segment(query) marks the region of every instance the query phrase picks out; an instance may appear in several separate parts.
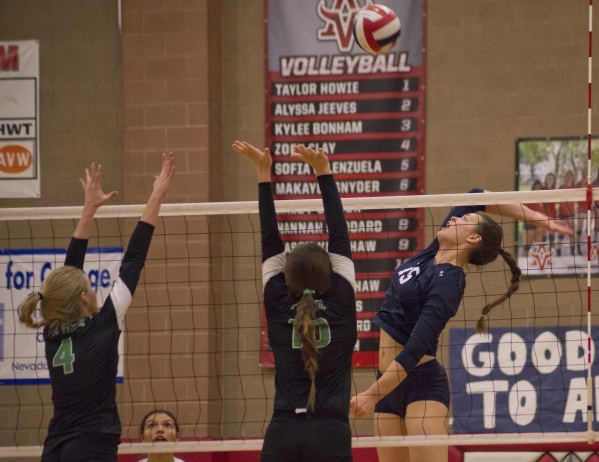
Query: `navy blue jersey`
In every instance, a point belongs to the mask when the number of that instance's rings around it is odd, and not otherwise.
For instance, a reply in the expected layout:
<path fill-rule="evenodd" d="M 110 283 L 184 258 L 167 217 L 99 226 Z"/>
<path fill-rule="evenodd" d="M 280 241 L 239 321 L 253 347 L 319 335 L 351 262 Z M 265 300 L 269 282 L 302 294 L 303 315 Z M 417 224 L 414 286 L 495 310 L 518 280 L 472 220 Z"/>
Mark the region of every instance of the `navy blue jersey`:
<path fill-rule="evenodd" d="M 116 381 L 118 361 L 118 344 L 122 323 L 144 265 L 154 228 L 151 224 L 139 221 L 132 235 L 119 272 L 119 276 L 100 311 L 68 328 L 67 332 L 44 329 L 45 351 L 50 373 L 54 414 L 49 424 L 48 439 L 59 437 L 88 433 L 115 435 L 120 436 L 121 428 L 116 405 Z M 64 264 L 82 269 L 88 240 L 72 238 Z"/>
<path fill-rule="evenodd" d="M 404 346 L 396 360 L 408 373 L 412 371 L 424 355 L 436 356 L 439 336 L 449 320 L 456 314 L 462 299 L 466 285 L 465 275 L 462 268 L 448 263 L 436 265 L 434 260 L 439 248 L 439 243 L 436 237 L 427 248 L 401 265 L 395 270 L 391 283 L 381 307 L 373 322 L 390 335 L 395 341 Z M 443 222 L 444 227 L 452 216 L 461 217 L 467 214 L 485 210 L 483 206 L 455 206 Z M 477 189 L 470 192 L 483 192 Z"/>
<path fill-rule="evenodd" d="M 317 344 L 320 354 L 315 381 L 316 391 L 314 414 L 325 414 L 334 415 L 347 419 L 350 401 L 352 356 L 357 338 L 355 303 L 355 272 L 351 256 L 351 249 L 347 225 L 338 191 L 332 175 L 323 175 L 318 177 L 319 186 L 321 190 L 329 235 L 328 250 L 333 270 L 332 283 L 328 292 L 316 298 L 318 309 L 317 318 L 314 322 L 317 332 Z M 274 407 L 275 411 L 306 412 L 311 380 L 304 368 L 299 341 L 294 336 L 293 321 L 295 317 L 295 307 L 298 301 L 289 295 L 284 275 L 285 262 L 284 249 L 279 233 L 270 183 L 260 183 L 259 188 L 259 200 L 262 238 L 264 299 L 268 324 L 268 339 L 274 354 L 276 371 L 275 380 L 276 393 Z"/>

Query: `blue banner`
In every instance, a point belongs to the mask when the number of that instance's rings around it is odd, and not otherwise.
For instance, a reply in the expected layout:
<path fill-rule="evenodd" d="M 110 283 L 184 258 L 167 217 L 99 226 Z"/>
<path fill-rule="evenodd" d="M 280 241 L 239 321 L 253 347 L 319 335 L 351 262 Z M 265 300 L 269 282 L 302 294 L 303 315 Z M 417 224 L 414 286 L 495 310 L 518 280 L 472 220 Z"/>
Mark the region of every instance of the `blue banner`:
<path fill-rule="evenodd" d="M 472 329 L 451 329 L 450 334 L 450 375 L 454 433 L 578 432 L 587 430 L 587 413 L 588 337 L 584 327 L 562 327 L 506 328 L 490 329 L 488 335 L 479 335 Z M 591 340 L 591 362 L 594 367 L 595 345 Z M 599 328 L 592 328 L 592 337 L 596 338 L 599 333 Z M 597 394 L 594 383 L 591 394 Z M 595 409 L 594 414 L 595 422 L 599 416 Z M 593 427 L 596 432 L 599 425 L 594 423 Z"/>
<path fill-rule="evenodd" d="M 44 279 L 53 270 L 63 265 L 66 249 L 0 249 L 0 386 L 15 385 L 48 384 L 50 380 L 45 354 L 45 345 L 42 333 L 44 329 L 32 329 L 19 322 L 20 306 L 29 293 L 38 291 Z M 99 248 L 88 248 L 84 267 L 93 288 L 97 292 L 99 307 L 103 304 L 117 278 L 123 255 L 123 247 L 103 247 Z M 124 367 L 122 359 L 124 352 L 124 342 L 122 334 L 119 340 L 119 360 L 117 382 L 122 381 L 124 374 Z M 35 319 L 41 316 L 41 311 L 37 310 L 34 314 Z"/>

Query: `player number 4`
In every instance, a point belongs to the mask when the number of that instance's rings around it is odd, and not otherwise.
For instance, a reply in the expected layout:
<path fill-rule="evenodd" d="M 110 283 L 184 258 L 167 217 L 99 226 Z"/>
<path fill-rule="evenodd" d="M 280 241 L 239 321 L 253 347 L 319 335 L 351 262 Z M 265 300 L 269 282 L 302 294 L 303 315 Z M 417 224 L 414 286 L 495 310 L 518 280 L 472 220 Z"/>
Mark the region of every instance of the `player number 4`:
<path fill-rule="evenodd" d="M 68 339 L 63 340 L 53 359 L 52 364 L 53 367 L 63 367 L 63 373 L 66 375 L 70 374 L 74 371 L 73 364 L 75 360 L 75 355 L 72 349 L 72 342 L 71 338 L 66 338 Z"/>

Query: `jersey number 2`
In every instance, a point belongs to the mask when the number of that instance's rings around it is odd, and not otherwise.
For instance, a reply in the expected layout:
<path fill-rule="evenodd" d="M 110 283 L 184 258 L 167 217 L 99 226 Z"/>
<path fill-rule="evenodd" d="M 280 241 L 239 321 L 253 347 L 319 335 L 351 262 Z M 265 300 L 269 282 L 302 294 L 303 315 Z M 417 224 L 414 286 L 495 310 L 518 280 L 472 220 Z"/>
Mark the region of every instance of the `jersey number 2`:
<path fill-rule="evenodd" d="M 315 328 L 316 346 L 317 348 L 321 348 L 325 347 L 329 344 L 331 340 L 331 336 L 330 327 L 326 319 L 322 318 L 318 318 L 311 321 Z M 296 332 L 296 330 L 294 327 L 292 338 L 292 346 L 295 350 L 301 348 L 301 342 Z M 290 325 L 295 323 L 295 319 L 290 319 L 289 321 Z M 318 331 L 319 335 L 316 335 Z"/>
<path fill-rule="evenodd" d="M 67 375 L 72 373 L 74 369 L 73 364 L 75 360 L 75 355 L 72 349 L 72 342 L 71 338 L 66 338 L 68 339 L 63 340 L 53 359 L 52 364 L 53 367 L 63 367 L 63 373 Z"/>

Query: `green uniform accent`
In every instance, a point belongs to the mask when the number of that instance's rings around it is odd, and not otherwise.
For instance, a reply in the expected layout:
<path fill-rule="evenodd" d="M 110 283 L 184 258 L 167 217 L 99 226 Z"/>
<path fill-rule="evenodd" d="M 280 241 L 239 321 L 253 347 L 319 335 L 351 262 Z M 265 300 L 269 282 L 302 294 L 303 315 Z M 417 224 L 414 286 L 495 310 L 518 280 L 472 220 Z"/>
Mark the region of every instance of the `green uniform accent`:
<path fill-rule="evenodd" d="M 73 364 L 75 360 L 75 355 L 72 348 L 72 341 L 70 337 L 61 342 L 61 344 L 53 358 L 52 365 L 54 367 L 63 367 L 63 373 L 66 375 L 71 374 L 74 370 Z"/>

